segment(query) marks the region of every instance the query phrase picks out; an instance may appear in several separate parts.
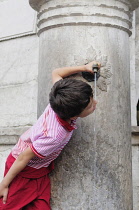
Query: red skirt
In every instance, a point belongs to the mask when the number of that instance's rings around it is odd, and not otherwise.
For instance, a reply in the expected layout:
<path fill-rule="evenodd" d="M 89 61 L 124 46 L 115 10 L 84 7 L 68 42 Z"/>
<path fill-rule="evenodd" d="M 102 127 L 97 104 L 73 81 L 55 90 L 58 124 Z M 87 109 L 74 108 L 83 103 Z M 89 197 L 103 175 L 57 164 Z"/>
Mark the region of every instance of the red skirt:
<path fill-rule="evenodd" d="M 0 210 L 50 210 L 50 196 L 51 190 L 50 183 L 50 179 L 48 175 L 53 169 L 54 167 L 53 162 L 49 167 L 45 168 L 37 169 L 27 166 L 14 178 L 9 187 L 8 197 L 7 200 L 6 204 L 3 204 L 2 199 L 1 197 L 0 201 Z M 10 154 L 7 159 L 5 167 L 5 171 L 4 175 L 7 175 L 6 174 L 15 160 L 15 158 Z"/>

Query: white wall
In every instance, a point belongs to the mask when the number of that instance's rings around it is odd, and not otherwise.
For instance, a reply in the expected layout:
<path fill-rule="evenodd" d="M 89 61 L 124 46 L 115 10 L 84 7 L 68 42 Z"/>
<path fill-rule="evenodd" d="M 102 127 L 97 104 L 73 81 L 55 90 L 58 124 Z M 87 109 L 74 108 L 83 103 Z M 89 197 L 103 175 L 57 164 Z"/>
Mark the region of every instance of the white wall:
<path fill-rule="evenodd" d="M 37 108 L 38 70 L 39 41 L 39 39 L 35 33 L 36 29 L 36 13 L 29 5 L 28 0 L 1 0 L 0 3 L 0 117 L 0 158 L 1 162 L 0 167 L 0 179 L 2 179 L 4 167 L 5 160 L 11 149 L 18 139 L 21 134 L 36 121 L 37 117 Z"/>
<path fill-rule="evenodd" d="M 1 65 L 0 72 L 0 96 L 1 100 L 0 111 L 0 127 L 13 126 L 23 126 L 28 124 L 32 124 L 36 118 L 37 106 L 37 86 L 38 64 L 38 38 L 35 34 L 31 36 L 27 36 L 0 42 L 0 67 Z"/>
<path fill-rule="evenodd" d="M 29 5 L 29 1 L 27 0 L 19 0 L 21 1 L 15 0 L 0 0 L 0 40 L 11 39 L 9 38 L 16 37 L 27 34 L 32 34 L 33 31 L 35 31 L 36 25 L 36 13 Z"/>

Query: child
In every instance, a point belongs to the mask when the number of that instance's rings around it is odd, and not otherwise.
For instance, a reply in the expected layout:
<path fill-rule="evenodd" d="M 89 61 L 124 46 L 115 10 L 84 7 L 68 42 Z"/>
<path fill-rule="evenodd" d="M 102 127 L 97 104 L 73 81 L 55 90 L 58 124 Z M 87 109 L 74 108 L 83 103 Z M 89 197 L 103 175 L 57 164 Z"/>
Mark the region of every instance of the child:
<path fill-rule="evenodd" d="M 52 79 L 54 84 L 50 93 L 49 100 L 50 102 L 43 113 L 34 125 L 21 136 L 18 142 L 14 147 L 6 162 L 4 178 L 0 184 L 0 210 L 50 210 L 50 180 L 48 175 L 53 168 L 53 160 L 57 158 L 61 151 L 71 138 L 73 131 L 76 127 L 75 122 L 78 117 L 86 117 L 94 111 L 96 106 L 96 102 L 93 98 L 92 88 L 86 83 L 82 81 L 68 78 L 64 78 L 73 74 L 84 71 L 93 73 L 92 70 L 92 65 L 97 62 L 92 62 L 86 65 L 73 67 L 68 67 L 56 69 L 52 72 Z"/>

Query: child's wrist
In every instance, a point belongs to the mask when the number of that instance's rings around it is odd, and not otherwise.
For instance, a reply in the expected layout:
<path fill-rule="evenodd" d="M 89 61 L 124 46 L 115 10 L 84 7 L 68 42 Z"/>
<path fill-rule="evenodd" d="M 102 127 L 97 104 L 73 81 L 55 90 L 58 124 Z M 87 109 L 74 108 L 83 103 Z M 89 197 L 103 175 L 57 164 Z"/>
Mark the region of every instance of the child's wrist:
<path fill-rule="evenodd" d="M 82 65 L 81 67 L 80 65 L 80 70 L 82 71 L 86 71 L 86 65 Z"/>
<path fill-rule="evenodd" d="M 9 185 L 5 180 L 5 178 L 4 178 L 1 183 L 3 186 L 4 188 L 5 186 L 5 188 L 9 186 Z"/>
<path fill-rule="evenodd" d="M 84 71 L 88 71 L 87 65 L 85 63 L 84 67 Z"/>

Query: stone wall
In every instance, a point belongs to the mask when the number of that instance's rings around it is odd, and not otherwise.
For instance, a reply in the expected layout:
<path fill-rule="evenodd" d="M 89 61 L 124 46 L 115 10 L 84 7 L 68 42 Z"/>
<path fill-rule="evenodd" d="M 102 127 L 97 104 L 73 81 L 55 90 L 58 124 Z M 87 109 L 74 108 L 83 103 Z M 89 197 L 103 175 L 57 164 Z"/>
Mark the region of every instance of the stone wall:
<path fill-rule="evenodd" d="M 0 119 L 0 151 L 1 149 L 0 156 L 3 158 L 7 156 L 7 148 L 9 152 L 9 150 L 12 146 L 18 139 L 19 135 L 36 121 L 37 117 L 37 86 L 38 64 L 38 38 L 36 35 L 22 37 L 15 39 L 8 40 L 6 41 L 0 42 L 0 49 L 1 47 L 0 55 L 1 59 L 0 64 L 2 72 L 0 82 L 0 96 L 1 100 L 0 111 L 1 118 Z"/>
<path fill-rule="evenodd" d="M 136 11 L 136 37 L 135 41 L 136 49 L 135 47 L 136 58 L 135 62 L 136 66 L 135 64 L 136 68 L 136 76 L 135 74 L 136 80 L 136 103 L 139 99 L 139 7 Z"/>
<path fill-rule="evenodd" d="M 132 117 L 132 161 L 132 170 L 133 190 L 133 208 L 134 210 L 138 210 L 139 208 L 139 126 L 137 126 L 137 102 L 139 99 L 139 8 L 137 9 L 136 9 L 134 18 L 133 19 L 133 33 L 131 39 L 131 64 L 131 103 L 132 107 L 131 111 Z"/>
<path fill-rule="evenodd" d="M 99 60 L 102 64 L 100 71 L 101 76 L 98 80 L 97 85 L 97 97 L 99 102 L 97 107 L 96 116 L 96 131 L 93 130 L 94 120 L 94 114 L 81 121 L 79 128 L 72 140 L 62 155 L 57 161 L 55 172 L 52 177 L 52 208 L 56 210 L 61 209 L 109 209 L 119 210 L 126 209 L 132 210 L 132 204 L 131 167 L 131 132 L 130 107 L 129 60 L 129 35 L 131 35 L 130 27 L 131 25 L 130 18 L 129 5 L 132 6 L 133 0 L 130 5 L 128 0 L 120 1 L 111 0 L 103 1 L 105 0 L 81 1 L 82 0 L 72 1 L 54 0 L 48 1 L 30 0 L 35 9 L 38 5 L 38 31 L 40 42 L 39 73 L 39 93 L 38 98 L 39 114 L 44 109 L 49 91 L 45 92 L 42 91 L 47 83 L 50 89 L 50 73 L 53 68 L 61 66 L 83 64 L 85 60 L 89 61 L 94 59 Z M 50 56 L 50 60 L 43 59 Z M 63 195 L 63 187 L 66 189 Z"/>
<path fill-rule="evenodd" d="M 132 162 L 133 162 L 132 166 L 132 170 L 133 184 L 133 210 L 138 210 L 139 208 L 139 145 L 134 146 L 133 144 L 132 149 Z"/>
<path fill-rule="evenodd" d="M 38 81 L 37 83 L 38 75 L 38 58 L 39 42 L 38 38 L 35 33 L 36 27 L 36 12 L 30 8 L 27 1 L 20 0 L 22 1 L 12 0 L 14 1 L 0 1 L 0 11 L 1 15 L 0 22 L 0 67 L 1 65 L 0 72 L 0 125 L 0 158 L 1 162 L 0 167 L 0 179 L 2 179 L 5 160 L 11 149 L 18 139 L 21 134 L 36 121 L 37 117 L 37 97 Z"/>
<path fill-rule="evenodd" d="M 133 210 L 138 210 L 139 208 L 139 126 L 137 127 L 138 126 L 133 126 L 132 129 L 132 172 L 133 188 Z"/>

